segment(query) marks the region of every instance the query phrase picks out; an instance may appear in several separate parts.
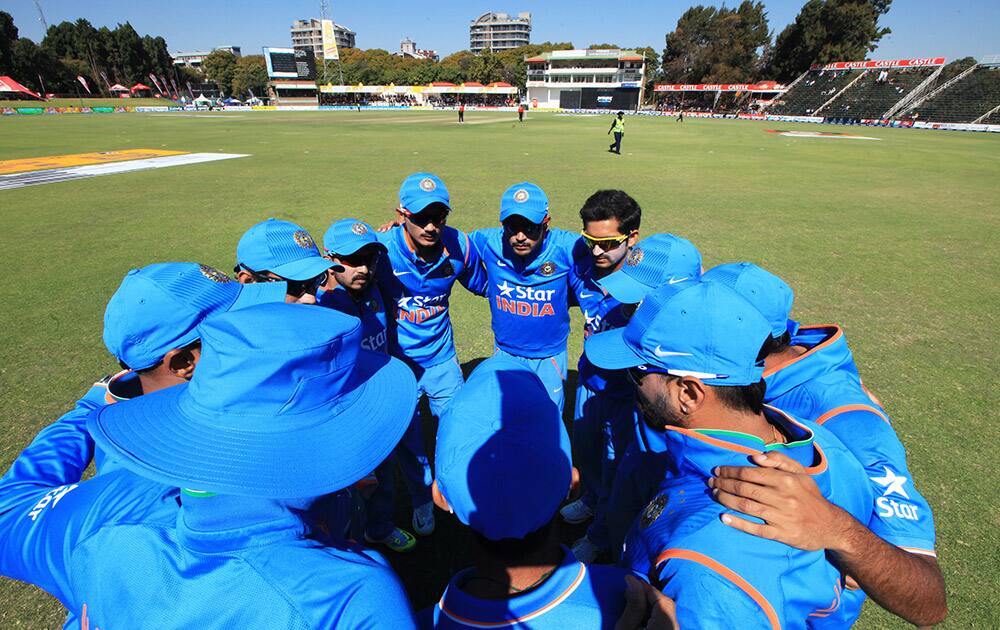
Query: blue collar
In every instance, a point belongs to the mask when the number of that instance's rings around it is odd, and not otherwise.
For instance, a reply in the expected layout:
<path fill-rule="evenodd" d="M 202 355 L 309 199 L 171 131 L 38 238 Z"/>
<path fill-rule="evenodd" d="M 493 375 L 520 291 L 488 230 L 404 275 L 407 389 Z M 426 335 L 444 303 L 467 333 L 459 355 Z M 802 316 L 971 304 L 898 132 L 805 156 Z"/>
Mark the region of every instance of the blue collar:
<path fill-rule="evenodd" d="M 282 540 L 299 539 L 305 538 L 309 530 L 304 515 L 315 499 L 289 500 L 276 500 L 220 495 L 201 497 L 193 497 L 182 493 L 181 498 L 182 509 L 177 514 L 177 534 L 182 545 L 199 553 L 223 553 L 251 547 L 265 546 Z"/>
<path fill-rule="evenodd" d="M 541 585 L 529 592 L 498 600 L 487 600 L 474 597 L 463 591 L 460 587 L 474 570 L 470 568 L 460 572 L 452 578 L 437 605 L 443 615 L 461 625 L 484 626 L 523 624 L 552 610 L 571 595 L 584 581 L 587 575 L 587 567 L 576 559 L 570 550 L 562 546 L 564 558 L 554 572 Z"/>
<path fill-rule="evenodd" d="M 790 438 L 788 443 L 767 445 L 758 437 L 739 432 L 710 429 L 694 430 L 672 427 L 666 427 L 665 438 L 666 451 L 671 456 L 673 473 L 679 476 L 695 476 L 705 479 L 713 476 L 712 470 L 718 466 L 749 466 L 748 456 L 770 451 L 781 452 L 802 464 L 811 475 L 818 475 L 827 469 L 827 461 L 822 449 L 816 444 L 813 430 L 784 412 L 769 406 L 765 406 L 765 415 L 768 421 L 781 427 Z"/>
<path fill-rule="evenodd" d="M 767 369 L 764 374 L 766 385 L 766 400 L 770 401 L 778 398 L 804 383 L 834 371 L 847 369 L 857 375 L 857 371 L 852 354 L 846 342 L 842 329 L 834 325 L 800 327 L 791 340 L 791 344 L 806 347 L 807 351 L 801 355 L 776 367 Z"/>

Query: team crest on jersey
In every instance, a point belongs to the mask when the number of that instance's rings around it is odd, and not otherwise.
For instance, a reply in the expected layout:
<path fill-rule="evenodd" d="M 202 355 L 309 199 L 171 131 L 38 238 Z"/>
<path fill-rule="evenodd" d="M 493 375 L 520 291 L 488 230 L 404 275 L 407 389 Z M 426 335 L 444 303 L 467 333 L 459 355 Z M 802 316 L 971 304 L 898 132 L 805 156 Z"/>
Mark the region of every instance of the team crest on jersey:
<path fill-rule="evenodd" d="M 420 188 L 426 192 L 430 192 L 436 189 L 436 183 L 430 178 L 423 178 L 419 184 Z"/>
<path fill-rule="evenodd" d="M 222 284 L 233 281 L 230 277 L 217 269 L 200 263 L 199 268 L 202 275 L 214 282 Z"/>
<path fill-rule="evenodd" d="M 517 203 L 523 203 L 529 199 L 529 194 L 527 190 L 523 189 L 518 189 L 513 196 L 513 200 Z"/>
<path fill-rule="evenodd" d="M 660 494 L 647 504 L 640 517 L 640 524 L 643 529 L 647 528 L 653 524 L 659 517 L 665 509 L 668 499 L 667 494 Z"/>
<path fill-rule="evenodd" d="M 640 248 L 634 248 L 629 254 L 626 260 L 626 264 L 630 266 L 636 266 L 642 261 L 644 257 L 644 251 Z"/>
<path fill-rule="evenodd" d="M 357 222 L 352 225 L 351 230 L 355 235 L 363 235 L 368 232 L 368 228 L 363 222 Z"/>
<path fill-rule="evenodd" d="M 549 260 L 541 265 L 539 269 L 539 273 L 543 276 L 550 276 L 554 274 L 556 270 L 556 267 L 554 263 Z"/>
<path fill-rule="evenodd" d="M 315 244 L 311 236 L 305 230 L 298 230 L 294 232 L 293 237 L 294 242 L 303 249 L 310 249 L 315 247 Z"/>

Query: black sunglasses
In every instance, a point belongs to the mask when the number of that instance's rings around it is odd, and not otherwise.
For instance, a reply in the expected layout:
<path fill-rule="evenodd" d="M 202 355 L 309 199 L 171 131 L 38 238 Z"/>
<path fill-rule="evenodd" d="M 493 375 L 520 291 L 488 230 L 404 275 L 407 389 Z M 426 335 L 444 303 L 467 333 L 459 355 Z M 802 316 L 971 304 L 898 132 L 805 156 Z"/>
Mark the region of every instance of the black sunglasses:
<path fill-rule="evenodd" d="M 274 272 L 257 272 L 243 265 L 237 265 L 237 271 L 241 269 L 250 273 L 256 282 L 286 282 L 286 294 L 295 297 L 300 297 L 306 293 L 315 293 L 318 289 L 327 279 L 327 272 L 325 271 L 318 275 L 310 279 L 304 280 L 292 280 L 275 275 L 271 276 L 265 274 Z"/>
<path fill-rule="evenodd" d="M 376 266 L 381 257 L 382 252 L 379 248 L 372 251 L 366 251 L 356 252 L 350 255 L 342 255 L 331 253 L 331 256 L 342 262 L 345 266 L 354 267 L 367 266 L 371 271 Z"/>
<path fill-rule="evenodd" d="M 512 236 L 522 232 L 529 240 L 537 240 L 542 234 L 545 228 L 545 223 L 537 224 L 526 221 L 507 221 L 502 223 L 504 231 L 508 236 Z"/>
<path fill-rule="evenodd" d="M 425 211 L 418 213 L 404 212 L 406 218 L 417 226 L 423 228 L 432 223 L 436 226 L 446 226 L 449 210 L 439 210 L 437 211 Z"/>
<path fill-rule="evenodd" d="M 644 365 L 627 368 L 626 373 L 629 381 L 635 385 L 638 385 L 644 376 L 651 374 L 660 374 L 672 376 L 667 369 L 660 368 L 648 365 Z"/>

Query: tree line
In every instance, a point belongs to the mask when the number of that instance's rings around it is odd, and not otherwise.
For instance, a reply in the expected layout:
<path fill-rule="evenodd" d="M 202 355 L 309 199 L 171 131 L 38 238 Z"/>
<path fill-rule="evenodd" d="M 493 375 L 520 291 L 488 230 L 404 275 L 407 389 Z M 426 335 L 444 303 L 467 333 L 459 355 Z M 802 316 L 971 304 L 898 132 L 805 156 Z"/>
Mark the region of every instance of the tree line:
<path fill-rule="evenodd" d="M 762 1 L 744 0 L 734 8 L 694 5 L 679 18 L 674 30 L 666 34 L 662 55 L 650 46 L 619 46 L 609 43 L 592 44 L 589 48 L 635 48 L 647 59 L 647 82 L 696 83 L 737 83 L 771 79 L 788 82 L 815 63 L 864 59 L 890 31 L 878 22 L 889 10 L 892 0 L 807 0 L 795 19 L 775 37 L 769 26 L 766 9 Z M 0 11 L 0 74 L 6 74 L 40 92 L 74 92 L 77 76 L 84 76 L 94 92 L 106 93 L 110 84 L 150 83 L 149 74 L 171 83 L 163 88 L 184 93 L 187 82 L 215 81 L 226 95 L 262 94 L 268 81 L 262 55 L 237 57 L 226 51 L 216 51 L 207 56 L 200 71 L 174 66 L 163 36 L 139 35 L 129 23 L 97 28 L 84 19 L 50 26 L 40 44 L 20 36 L 10 14 Z M 465 49 L 437 61 L 402 57 L 382 49 L 342 49 L 340 62 L 319 63 L 317 83 L 424 85 L 434 82 L 505 82 L 524 89 L 526 77 L 525 58 L 554 50 L 573 49 L 572 42 L 546 42 L 503 51 L 485 51 L 477 55 Z"/>

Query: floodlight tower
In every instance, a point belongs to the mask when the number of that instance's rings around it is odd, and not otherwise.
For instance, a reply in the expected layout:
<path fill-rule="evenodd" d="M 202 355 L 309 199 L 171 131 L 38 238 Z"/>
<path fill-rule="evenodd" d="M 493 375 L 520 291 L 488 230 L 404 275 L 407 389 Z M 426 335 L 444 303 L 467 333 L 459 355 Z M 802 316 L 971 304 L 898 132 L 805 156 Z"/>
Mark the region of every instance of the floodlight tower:
<path fill-rule="evenodd" d="M 48 30 L 48 25 L 42 8 L 40 0 L 33 0 L 36 7 L 40 17 L 39 16 L 40 21 L 43 25 L 46 34 Z"/>

